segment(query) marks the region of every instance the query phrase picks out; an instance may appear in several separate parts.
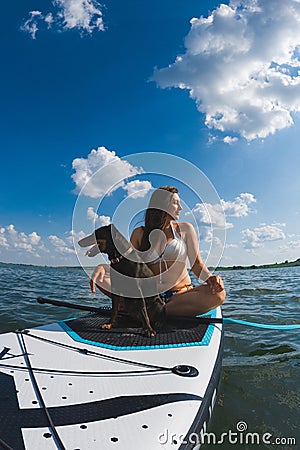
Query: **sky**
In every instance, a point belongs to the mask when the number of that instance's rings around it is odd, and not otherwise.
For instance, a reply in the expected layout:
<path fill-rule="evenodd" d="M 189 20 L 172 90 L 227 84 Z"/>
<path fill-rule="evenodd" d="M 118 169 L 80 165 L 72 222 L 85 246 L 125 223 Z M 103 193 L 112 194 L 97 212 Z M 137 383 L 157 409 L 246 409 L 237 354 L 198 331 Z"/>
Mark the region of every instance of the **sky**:
<path fill-rule="evenodd" d="M 300 0 L 170 1 L 104 1 L 86 0 L 24 1 L 13 0 L 1 3 L 1 107 L 0 111 L 1 143 L 0 262 L 59 266 L 64 265 L 97 264 L 101 260 L 87 258 L 76 242 L 96 226 L 115 222 L 127 238 L 134 227 L 140 225 L 152 189 L 167 184 L 177 185 L 184 208 L 179 220 L 192 222 L 197 230 L 202 258 L 208 263 L 214 260 L 225 266 L 261 264 L 294 260 L 300 257 L 299 145 L 300 129 Z"/>

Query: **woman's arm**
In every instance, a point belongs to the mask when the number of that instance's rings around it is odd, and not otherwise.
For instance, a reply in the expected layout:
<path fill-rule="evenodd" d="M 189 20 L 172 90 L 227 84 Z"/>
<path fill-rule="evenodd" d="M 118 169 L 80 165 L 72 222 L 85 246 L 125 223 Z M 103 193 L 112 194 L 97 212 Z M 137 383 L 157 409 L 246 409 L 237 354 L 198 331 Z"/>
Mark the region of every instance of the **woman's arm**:
<path fill-rule="evenodd" d="M 206 281 L 211 275 L 211 274 L 205 265 L 201 257 L 199 248 L 198 239 L 193 225 L 187 222 L 185 222 L 180 225 L 185 242 L 187 246 L 187 253 L 190 265 L 192 271 L 196 276 L 198 278 L 202 280 L 202 281 Z"/>
<path fill-rule="evenodd" d="M 142 237 L 143 233 L 143 227 L 139 227 L 134 229 L 131 235 L 130 240 L 131 243 L 136 250 L 139 250 L 141 246 Z"/>
<path fill-rule="evenodd" d="M 110 278 L 110 266 L 107 264 L 99 264 L 95 269 L 90 279 L 90 284 L 91 292 L 95 293 L 96 291 L 96 285 L 103 292 L 104 292 L 105 288 L 102 288 L 102 285 L 105 280 L 105 279 Z M 105 292 L 108 296 L 107 292 Z"/>
<path fill-rule="evenodd" d="M 222 280 L 220 276 L 216 275 L 212 275 L 206 266 L 201 257 L 199 248 L 198 239 L 194 228 L 192 224 L 185 222 L 187 223 L 182 224 L 185 232 L 185 240 L 187 247 L 188 258 L 190 263 L 191 269 L 198 279 L 206 282 L 210 288 L 213 294 L 220 292 L 224 289 L 224 285 Z"/>

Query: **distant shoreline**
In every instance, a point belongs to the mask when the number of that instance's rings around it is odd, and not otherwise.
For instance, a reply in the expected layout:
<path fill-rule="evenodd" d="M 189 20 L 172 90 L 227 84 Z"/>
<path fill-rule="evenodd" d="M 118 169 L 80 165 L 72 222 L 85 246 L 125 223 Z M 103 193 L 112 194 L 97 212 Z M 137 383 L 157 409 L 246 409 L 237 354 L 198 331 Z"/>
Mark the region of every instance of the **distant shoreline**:
<path fill-rule="evenodd" d="M 40 265 L 21 263 L 13 263 L 1 262 L 0 260 L 0 267 L 3 266 L 9 266 L 28 267 L 44 268 L 63 269 L 82 269 L 82 266 L 58 266 L 44 265 Z M 87 266 L 83 268 L 89 269 L 93 269 L 97 266 Z"/>
<path fill-rule="evenodd" d="M 296 260 L 291 262 L 287 261 L 279 263 L 266 264 L 262 265 L 253 265 L 247 266 L 235 265 L 230 267 L 226 267 L 220 266 L 215 268 L 215 270 L 221 270 L 219 271 L 226 270 L 242 270 L 257 269 L 276 268 L 289 267 L 293 267 L 300 266 L 300 257 Z"/>
<path fill-rule="evenodd" d="M 209 270 L 225 271 L 228 270 L 245 270 L 273 268 L 292 267 L 300 266 L 300 257 L 297 260 L 289 262 L 290 261 L 285 261 L 285 262 L 260 265 L 256 265 L 244 266 L 238 265 L 228 266 L 209 267 Z M 7 266 L 11 265 L 21 267 L 32 267 L 43 268 L 66 269 L 75 269 L 75 270 L 84 268 L 81 266 L 57 266 L 39 265 L 20 263 L 8 263 L 0 261 L 0 266 Z M 84 269 L 93 269 L 97 266 L 85 266 Z"/>

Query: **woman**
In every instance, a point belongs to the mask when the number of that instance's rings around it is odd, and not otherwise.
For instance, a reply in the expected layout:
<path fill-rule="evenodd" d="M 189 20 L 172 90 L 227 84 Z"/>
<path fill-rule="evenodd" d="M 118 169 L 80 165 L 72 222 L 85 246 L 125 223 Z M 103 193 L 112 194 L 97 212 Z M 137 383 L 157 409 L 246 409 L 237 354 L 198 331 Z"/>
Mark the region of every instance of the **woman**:
<path fill-rule="evenodd" d="M 133 246 L 138 250 L 157 278 L 157 290 L 166 302 L 166 315 L 193 316 L 204 313 L 222 304 L 226 295 L 223 282 L 220 276 L 211 274 L 201 259 L 196 233 L 192 225 L 186 222 L 177 222 L 182 209 L 177 187 L 164 186 L 153 191 L 145 216 L 145 225 L 134 229 L 130 239 Z M 91 291 L 95 293 L 95 283 L 105 295 L 109 295 L 109 282 L 104 266 L 97 266 L 90 280 Z M 187 257 L 192 271 L 198 278 L 207 283 L 194 287 L 191 282 L 186 263 Z"/>

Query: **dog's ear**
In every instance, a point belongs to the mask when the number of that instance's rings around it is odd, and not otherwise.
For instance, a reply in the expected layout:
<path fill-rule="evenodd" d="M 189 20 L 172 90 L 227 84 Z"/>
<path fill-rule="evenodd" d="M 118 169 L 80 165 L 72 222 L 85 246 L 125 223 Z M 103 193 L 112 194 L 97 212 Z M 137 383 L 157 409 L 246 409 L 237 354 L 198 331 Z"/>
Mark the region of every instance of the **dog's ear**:
<path fill-rule="evenodd" d="M 102 240 L 106 240 L 109 238 L 110 232 L 110 225 L 106 225 L 108 226 L 103 226 L 95 230 L 95 233 L 96 241 Z"/>
<path fill-rule="evenodd" d="M 109 224 L 107 227 L 108 231 L 107 235 L 108 240 L 108 244 L 111 248 L 116 249 L 114 248 L 118 247 L 118 243 L 117 245 L 119 231 L 117 229 L 113 224 Z"/>
<path fill-rule="evenodd" d="M 90 248 L 85 254 L 85 256 L 92 257 L 93 257 L 100 253 L 100 250 L 98 245 L 96 244 Z"/>
<path fill-rule="evenodd" d="M 97 244 L 96 243 L 96 237 L 95 232 L 94 232 L 89 235 L 78 241 L 79 246 L 84 247 L 86 247 Z"/>
<path fill-rule="evenodd" d="M 109 231 L 110 225 L 106 226 L 104 226 L 97 229 L 92 233 L 89 235 L 78 241 L 78 244 L 82 247 L 86 247 L 97 244 L 97 240 L 106 239 L 107 239 Z"/>
<path fill-rule="evenodd" d="M 117 236 L 119 232 L 115 226 L 114 224 L 111 224 L 109 225 L 110 229 L 110 233 L 113 240 L 117 239 Z"/>
<path fill-rule="evenodd" d="M 100 253 L 101 251 L 98 245 L 97 240 L 106 239 L 109 233 L 109 226 L 105 226 L 97 229 L 94 232 L 80 240 L 78 243 L 81 247 L 85 247 L 92 246 L 86 253 L 86 256 L 93 257 Z"/>

